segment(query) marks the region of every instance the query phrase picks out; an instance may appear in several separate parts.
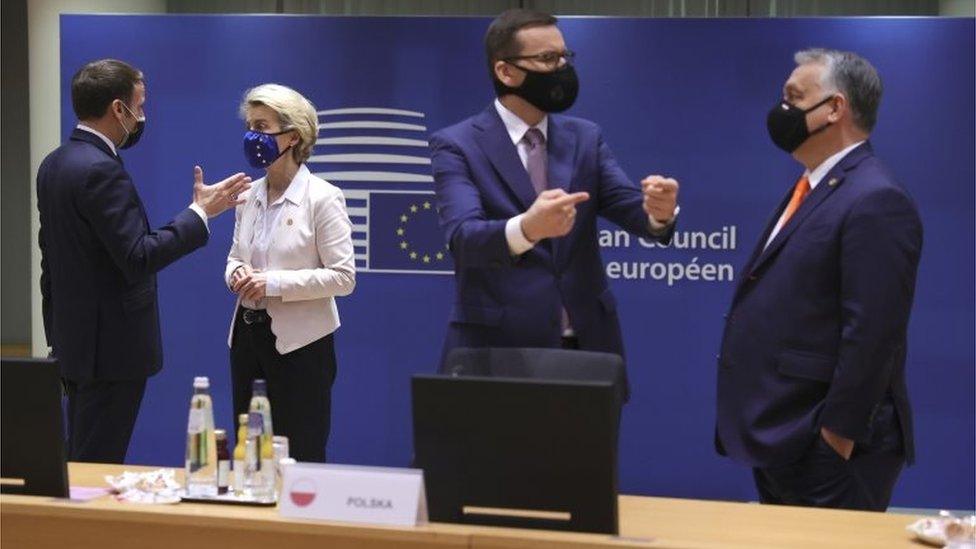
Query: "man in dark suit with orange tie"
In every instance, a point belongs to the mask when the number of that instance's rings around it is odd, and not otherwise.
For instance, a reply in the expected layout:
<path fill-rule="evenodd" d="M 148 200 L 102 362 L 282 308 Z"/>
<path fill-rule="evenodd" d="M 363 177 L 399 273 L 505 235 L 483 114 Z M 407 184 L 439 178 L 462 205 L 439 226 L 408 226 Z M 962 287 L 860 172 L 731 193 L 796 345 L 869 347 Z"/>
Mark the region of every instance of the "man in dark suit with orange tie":
<path fill-rule="evenodd" d="M 148 377 L 158 372 L 163 364 L 157 302 L 156 273 L 177 259 L 208 243 L 209 233 L 207 220 L 238 204 L 238 194 L 249 188 L 249 179 L 242 172 L 214 185 L 204 185 L 202 169 L 196 167 L 192 203 L 165 226 L 151 230 L 145 209 L 117 150 L 134 146 L 144 130 L 146 88 L 142 72 L 121 61 L 107 59 L 86 64 L 71 80 L 72 105 L 79 122 L 67 141 L 43 160 L 37 175 L 37 193 L 40 218 L 41 284 L 43 317 L 46 339 L 59 363 L 68 399 L 69 460 L 117 463 L 123 462 Z"/>
<path fill-rule="evenodd" d="M 815 49 L 796 53 L 796 67 L 785 84 L 783 99 L 771 109 L 766 123 L 773 142 L 805 166 L 805 171 L 776 209 L 740 277 L 727 318 L 719 359 L 716 445 L 719 452 L 751 467 L 763 503 L 885 511 L 902 467 L 914 459 L 912 419 L 905 379 L 907 330 L 922 242 L 922 225 L 913 200 L 874 153 L 868 138 L 874 127 L 882 91 L 881 79 L 868 61 L 853 53 Z"/>

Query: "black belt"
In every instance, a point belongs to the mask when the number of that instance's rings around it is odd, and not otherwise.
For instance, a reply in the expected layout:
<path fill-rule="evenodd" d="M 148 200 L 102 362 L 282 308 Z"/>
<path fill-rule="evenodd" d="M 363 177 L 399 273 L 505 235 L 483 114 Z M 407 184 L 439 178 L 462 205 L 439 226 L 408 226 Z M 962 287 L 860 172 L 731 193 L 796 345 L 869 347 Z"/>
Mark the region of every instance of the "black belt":
<path fill-rule="evenodd" d="M 241 320 L 247 325 L 260 324 L 270 322 L 270 317 L 267 312 L 268 311 L 262 309 L 258 310 L 241 307 Z"/>

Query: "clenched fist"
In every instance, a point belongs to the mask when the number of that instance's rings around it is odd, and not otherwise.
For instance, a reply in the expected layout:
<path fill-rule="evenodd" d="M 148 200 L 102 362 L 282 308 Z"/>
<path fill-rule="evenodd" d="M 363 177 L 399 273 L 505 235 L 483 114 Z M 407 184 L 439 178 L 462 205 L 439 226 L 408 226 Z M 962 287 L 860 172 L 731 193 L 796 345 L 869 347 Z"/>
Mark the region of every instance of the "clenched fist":
<path fill-rule="evenodd" d="M 641 182 L 643 195 L 643 207 L 645 212 L 655 220 L 664 224 L 668 223 L 672 220 L 677 203 L 677 198 L 679 187 L 678 182 L 672 178 L 668 178 L 658 175 L 650 175 Z"/>

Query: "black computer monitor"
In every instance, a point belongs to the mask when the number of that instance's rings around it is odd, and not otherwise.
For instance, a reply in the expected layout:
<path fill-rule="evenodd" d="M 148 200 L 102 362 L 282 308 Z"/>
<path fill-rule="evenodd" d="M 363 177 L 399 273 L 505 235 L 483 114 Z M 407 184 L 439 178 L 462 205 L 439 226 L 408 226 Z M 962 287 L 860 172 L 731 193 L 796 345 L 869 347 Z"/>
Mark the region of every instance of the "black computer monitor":
<path fill-rule="evenodd" d="M 0 469 L 0 475 L 3 479 L 0 489 L 3 493 L 64 497 L 69 495 L 60 374 L 57 362 L 51 359 L 0 358 Z"/>
<path fill-rule="evenodd" d="M 414 375 L 412 382 L 415 465 L 424 470 L 430 520 L 435 521 L 618 534 L 617 490 L 617 430 L 620 404 L 614 383 L 606 381 L 560 381 L 528 379 Z"/>

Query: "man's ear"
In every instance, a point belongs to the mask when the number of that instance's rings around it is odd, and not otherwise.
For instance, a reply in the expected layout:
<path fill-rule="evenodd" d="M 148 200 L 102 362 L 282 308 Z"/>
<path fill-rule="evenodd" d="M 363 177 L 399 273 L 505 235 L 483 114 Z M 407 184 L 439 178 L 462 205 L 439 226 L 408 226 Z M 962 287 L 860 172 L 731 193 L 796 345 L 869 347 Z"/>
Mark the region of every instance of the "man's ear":
<path fill-rule="evenodd" d="M 835 123 L 843 117 L 843 113 L 849 110 L 849 103 L 846 97 L 843 93 L 836 93 L 831 104 L 833 108 L 828 115 L 829 122 Z"/>
<path fill-rule="evenodd" d="M 495 73 L 495 77 L 504 85 L 507 75 L 507 71 L 505 67 L 506 63 L 503 61 L 495 61 L 494 69 Z"/>
<path fill-rule="evenodd" d="M 499 60 L 494 63 L 494 74 L 498 80 L 507 86 L 513 87 L 511 82 L 514 78 L 512 67 L 507 62 Z"/>

